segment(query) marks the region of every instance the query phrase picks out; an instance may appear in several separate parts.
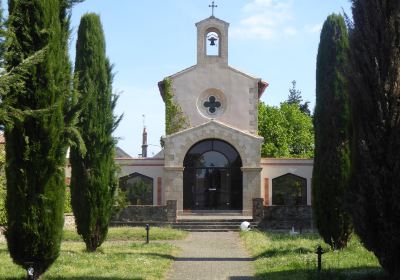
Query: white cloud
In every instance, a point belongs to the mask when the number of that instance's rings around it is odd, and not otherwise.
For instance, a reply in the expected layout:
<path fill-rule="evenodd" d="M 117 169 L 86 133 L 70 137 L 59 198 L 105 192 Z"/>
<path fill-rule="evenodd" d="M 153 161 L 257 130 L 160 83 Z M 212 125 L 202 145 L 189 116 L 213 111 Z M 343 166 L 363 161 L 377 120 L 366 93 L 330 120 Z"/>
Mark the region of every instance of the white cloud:
<path fill-rule="evenodd" d="M 273 20 L 273 19 L 265 17 L 264 15 L 255 15 L 246 18 L 241 21 L 240 23 L 245 26 L 274 26 L 275 24 L 275 22 Z"/>
<path fill-rule="evenodd" d="M 322 29 L 323 24 L 321 23 L 313 25 L 307 25 L 305 26 L 305 30 L 309 33 L 320 33 Z"/>
<path fill-rule="evenodd" d="M 267 39 L 271 39 L 281 34 L 293 35 L 298 32 L 292 27 L 287 26 L 287 23 L 293 20 L 291 0 L 250 0 L 252 1 L 243 7 L 243 18 L 237 27 L 233 27 L 232 32 L 233 36 L 240 39 L 258 38 Z"/>

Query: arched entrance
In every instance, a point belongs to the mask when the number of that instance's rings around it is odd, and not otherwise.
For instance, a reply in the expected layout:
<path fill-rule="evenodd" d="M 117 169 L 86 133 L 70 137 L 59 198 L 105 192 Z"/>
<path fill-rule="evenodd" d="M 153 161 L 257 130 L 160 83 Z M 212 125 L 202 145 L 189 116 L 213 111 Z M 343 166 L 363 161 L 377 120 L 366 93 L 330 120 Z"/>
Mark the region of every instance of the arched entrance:
<path fill-rule="evenodd" d="M 191 147 L 185 157 L 184 162 L 183 185 L 183 208 L 186 210 L 242 210 L 243 187 L 242 170 L 241 172 L 242 162 L 241 157 L 234 147 L 224 141 L 215 139 L 210 139 L 199 142 Z"/>

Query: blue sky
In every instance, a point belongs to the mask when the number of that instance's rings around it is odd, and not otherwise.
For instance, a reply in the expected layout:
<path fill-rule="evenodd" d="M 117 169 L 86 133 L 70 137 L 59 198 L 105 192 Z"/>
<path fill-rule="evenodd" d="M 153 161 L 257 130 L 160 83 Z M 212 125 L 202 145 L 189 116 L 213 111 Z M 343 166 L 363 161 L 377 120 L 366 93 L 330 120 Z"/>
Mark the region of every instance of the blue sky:
<path fill-rule="evenodd" d="M 124 118 L 115 133 L 119 139 L 119 146 L 131 155 L 136 157 L 141 151 L 142 114 L 145 114 L 149 141 L 149 155 L 158 152 L 160 136 L 164 134 L 164 105 L 158 91 L 157 83 L 165 77 L 196 64 L 196 32 L 195 23 L 211 15 L 210 0 L 149 0 L 143 1 L 121 0 L 87 0 L 74 7 L 72 17 L 71 59 L 74 59 L 74 52 L 77 30 L 81 16 L 87 12 L 95 12 L 101 16 L 107 43 L 107 55 L 115 65 L 114 91 L 120 92 L 120 98 L 116 110 L 117 114 L 124 113 Z M 330 13 L 341 13 L 342 9 L 349 14 L 351 5 L 347 0 L 216 0 L 215 16 L 230 23 L 229 56 L 229 64 L 245 72 L 262 78 L 270 84 L 261 100 L 268 104 L 277 105 L 286 99 L 292 80 L 296 80 L 298 89 L 302 91 L 303 99 L 311 102 L 312 109 L 315 102 L 315 68 L 320 30 L 325 19 Z"/>

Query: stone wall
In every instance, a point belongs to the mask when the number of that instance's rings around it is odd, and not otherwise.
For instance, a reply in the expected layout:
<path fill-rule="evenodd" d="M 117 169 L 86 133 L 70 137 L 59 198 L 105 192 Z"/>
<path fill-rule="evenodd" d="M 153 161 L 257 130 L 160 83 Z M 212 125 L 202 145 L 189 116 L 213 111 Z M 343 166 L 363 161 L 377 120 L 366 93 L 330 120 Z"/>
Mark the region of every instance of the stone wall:
<path fill-rule="evenodd" d="M 263 206 L 263 198 L 258 198 L 253 200 L 253 221 L 258 224 L 259 229 L 272 230 L 291 230 L 292 226 L 296 231 L 310 230 L 314 230 L 313 219 L 312 207 L 307 205 L 301 206 Z"/>
<path fill-rule="evenodd" d="M 313 227 L 312 206 L 269 206 L 264 208 L 263 218 L 259 225 L 260 228 L 267 229 L 290 230 L 293 226 L 296 231 L 309 230 L 313 230 L 314 226 Z"/>
<path fill-rule="evenodd" d="M 170 201 L 167 201 L 167 205 L 163 206 L 145 206 L 131 205 L 124 209 L 119 213 L 113 217 L 112 222 L 126 223 L 149 222 L 161 222 L 172 223 L 176 222 L 177 210 L 177 206 L 176 201 Z"/>

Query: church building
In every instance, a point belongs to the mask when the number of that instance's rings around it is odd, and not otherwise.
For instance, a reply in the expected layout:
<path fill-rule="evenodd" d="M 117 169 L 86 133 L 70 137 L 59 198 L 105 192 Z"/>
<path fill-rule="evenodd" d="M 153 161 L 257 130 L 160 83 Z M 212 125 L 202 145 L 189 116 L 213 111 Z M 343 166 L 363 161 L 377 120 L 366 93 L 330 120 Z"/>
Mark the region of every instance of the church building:
<path fill-rule="evenodd" d="M 263 198 L 265 206 L 282 205 L 311 205 L 311 180 L 313 164 L 313 159 L 287 159 L 261 158 L 261 146 L 264 139 L 258 135 L 258 103 L 269 84 L 264 80 L 242 72 L 230 66 L 228 62 L 229 47 L 228 40 L 229 23 L 212 16 L 197 23 L 197 64 L 168 77 L 173 95 L 173 102 L 179 106 L 190 126 L 177 132 L 163 137 L 164 147 L 163 151 L 153 157 L 147 157 L 147 133 L 143 132 L 143 147 L 142 157 L 132 159 L 122 152 L 116 160 L 120 167 L 121 183 L 129 188 L 137 188 L 128 192 L 128 196 L 132 204 L 153 205 L 164 205 L 169 200 L 176 200 L 178 213 L 202 211 L 213 212 L 239 212 L 245 215 L 252 215 L 253 198 Z M 165 98 L 164 80 L 159 83 L 161 98 Z"/>

